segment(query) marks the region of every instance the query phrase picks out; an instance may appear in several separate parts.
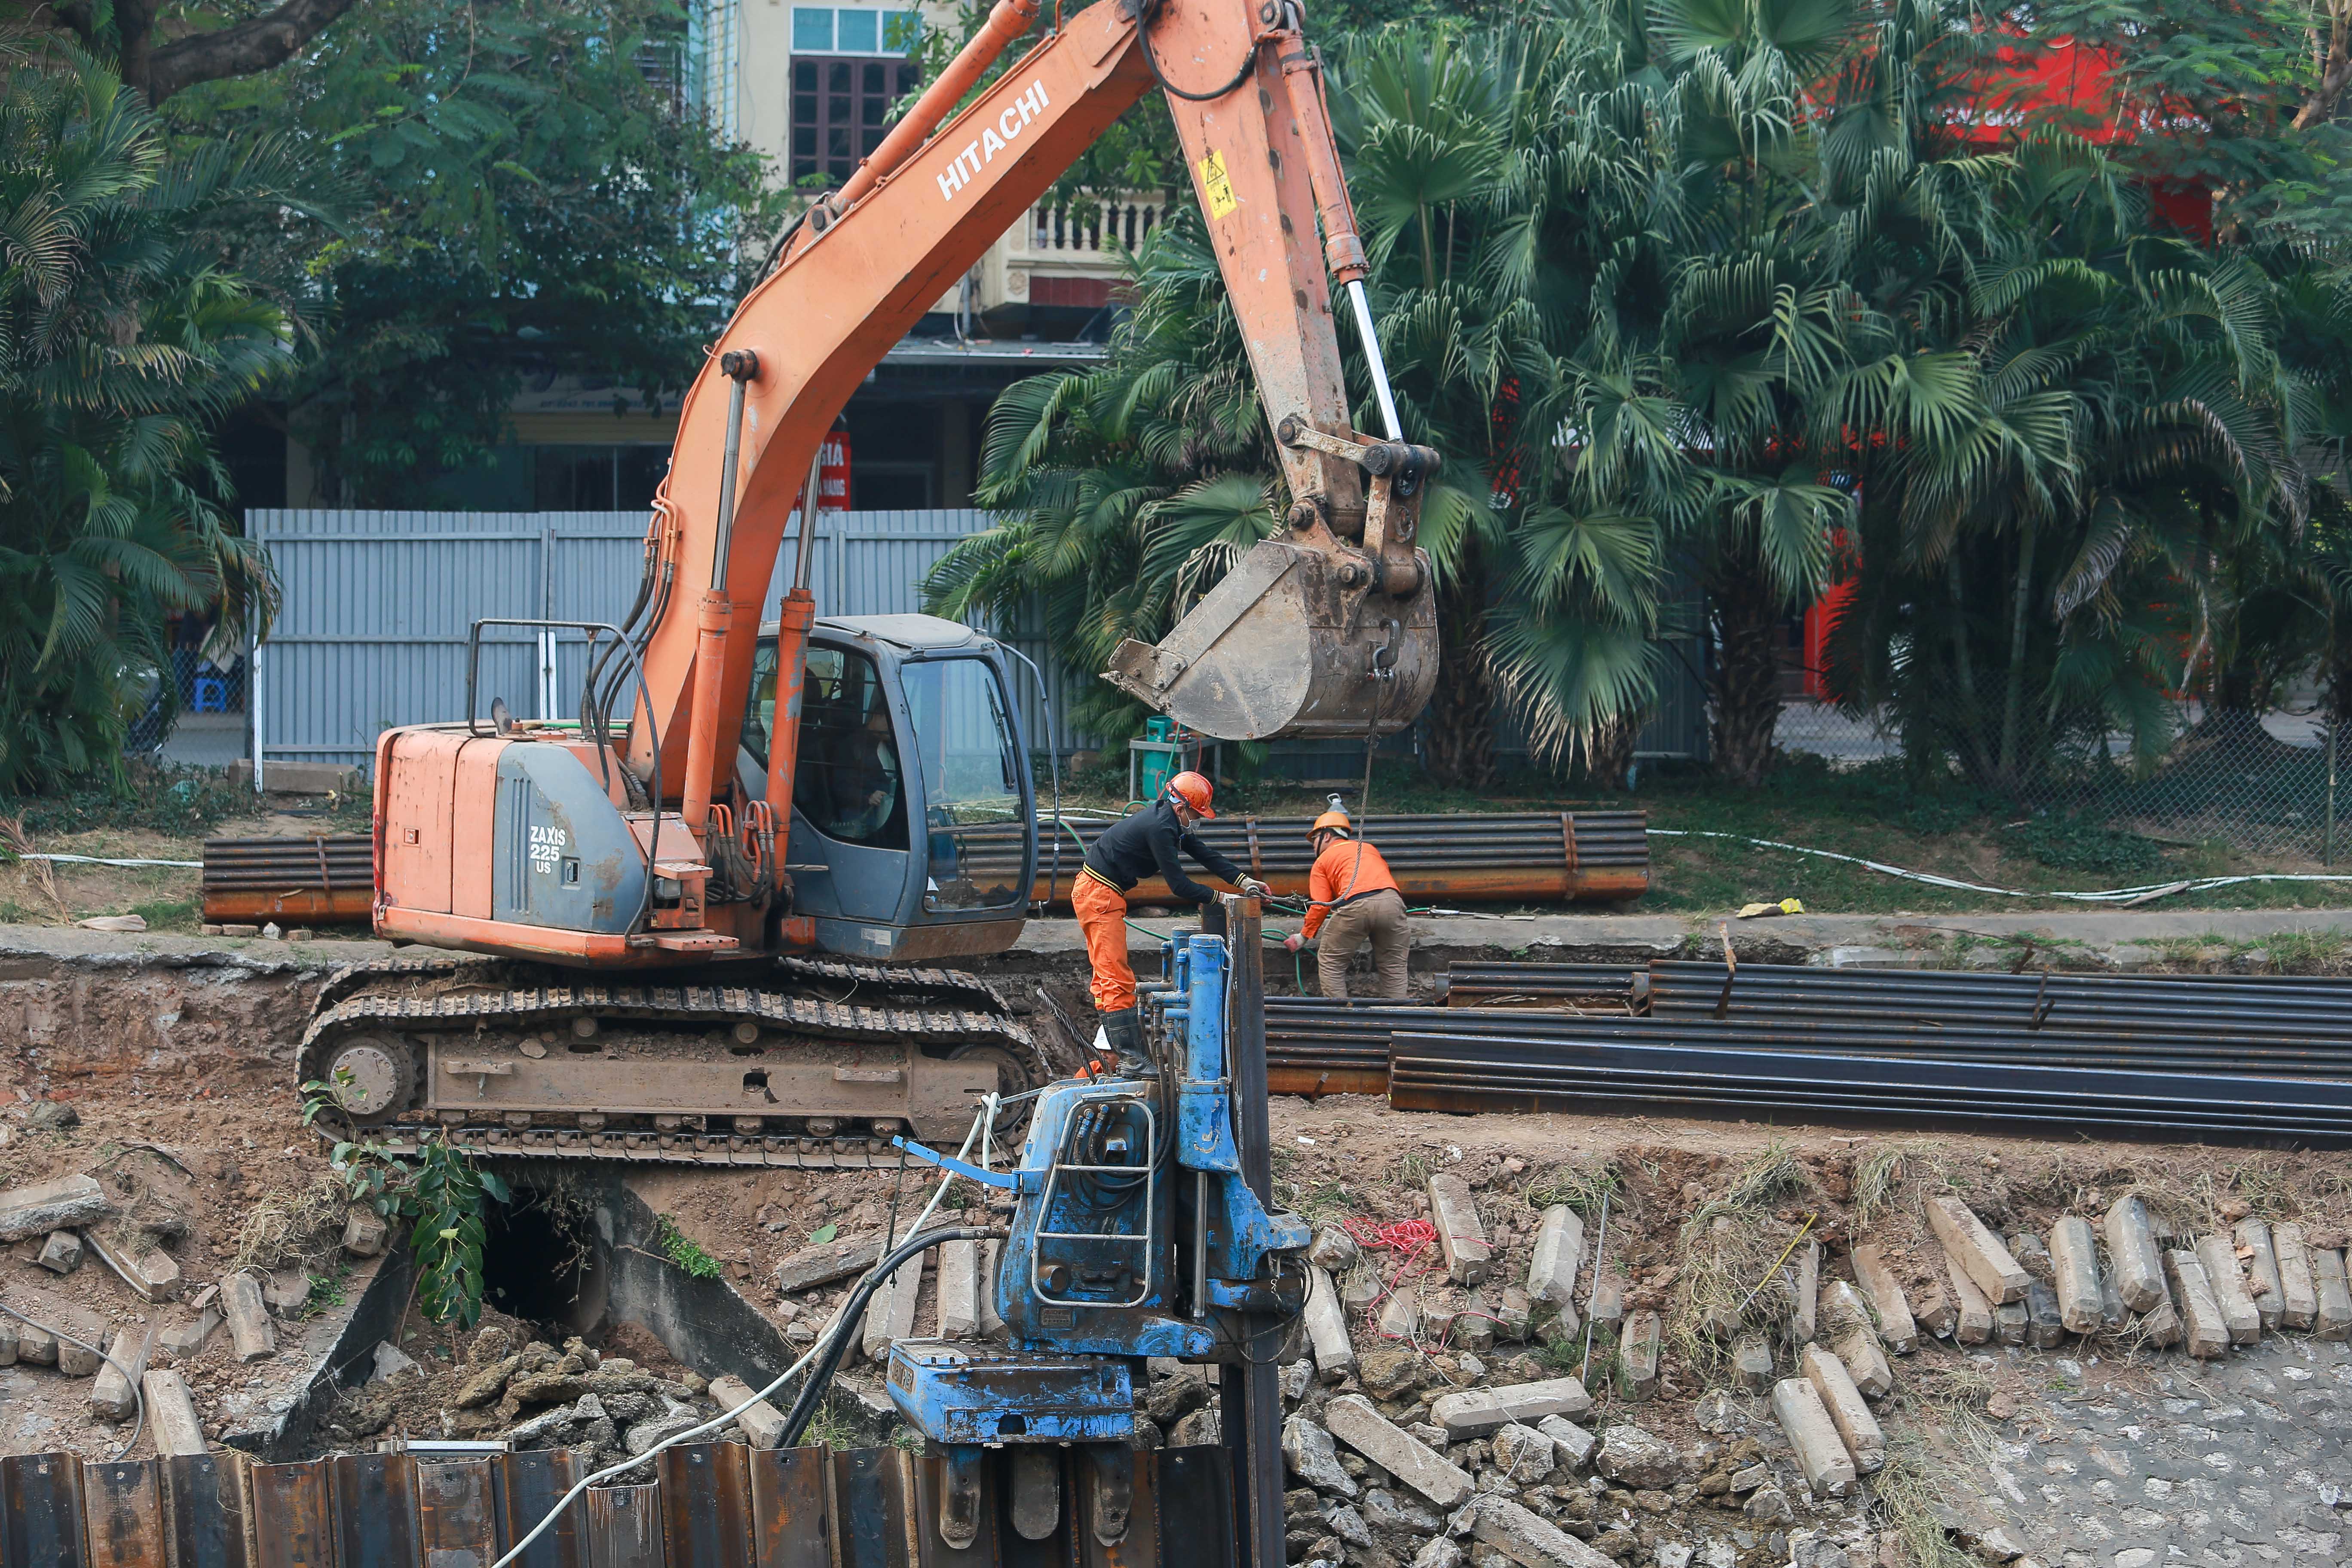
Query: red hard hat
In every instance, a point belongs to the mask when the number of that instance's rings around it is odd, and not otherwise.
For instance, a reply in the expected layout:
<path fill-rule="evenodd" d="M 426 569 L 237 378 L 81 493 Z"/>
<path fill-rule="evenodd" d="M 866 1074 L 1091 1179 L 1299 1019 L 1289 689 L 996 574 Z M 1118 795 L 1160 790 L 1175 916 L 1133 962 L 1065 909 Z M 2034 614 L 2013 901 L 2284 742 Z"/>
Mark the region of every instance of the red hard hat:
<path fill-rule="evenodd" d="M 1215 814 L 1212 806 L 1213 788 L 1210 780 L 1196 771 L 1184 771 L 1170 779 L 1167 788 L 1170 795 L 1177 797 L 1205 819 L 1213 819 Z"/>

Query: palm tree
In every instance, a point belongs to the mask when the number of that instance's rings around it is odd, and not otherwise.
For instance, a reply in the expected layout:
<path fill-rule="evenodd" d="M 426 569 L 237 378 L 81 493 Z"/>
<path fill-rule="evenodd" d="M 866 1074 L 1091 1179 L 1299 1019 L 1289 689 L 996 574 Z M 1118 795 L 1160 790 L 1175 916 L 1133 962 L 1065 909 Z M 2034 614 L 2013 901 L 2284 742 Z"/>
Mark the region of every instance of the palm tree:
<path fill-rule="evenodd" d="M 272 584 L 262 553 L 234 532 L 221 505 L 229 484 L 206 439 L 216 422 L 293 363 L 289 317 L 219 267 L 208 226 L 234 206 L 288 199 L 284 150 L 266 143 L 239 151 L 220 143 L 174 158 L 154 118 L 112 73 L 74 49 L 54 45 L 12 69 L 0 109 L 0 233 L 7 237 L 0 288 L 0 789 L 33 788 L 118 767 L 131 692 L 164 660 L 166 619 L 175 613 L 213 612 L 235 626 L 252 605 L 267 612 Z"/>

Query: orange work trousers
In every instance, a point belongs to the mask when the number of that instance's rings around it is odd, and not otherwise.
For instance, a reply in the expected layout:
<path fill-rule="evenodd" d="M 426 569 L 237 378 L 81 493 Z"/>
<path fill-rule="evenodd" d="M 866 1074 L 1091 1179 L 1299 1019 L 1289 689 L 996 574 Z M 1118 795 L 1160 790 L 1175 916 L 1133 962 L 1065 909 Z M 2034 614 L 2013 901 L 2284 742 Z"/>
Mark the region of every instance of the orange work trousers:
<path fill-rule="evenodd" d="M 1102 879 L 1084 871 L 1076 879 L 1072 894 L 1073 910 L 1084 935 L 1091 969 L 1090 991 L 1097 1012 L 1108 1013 L 1131 1008 L 1137 1005 L 1136 977 L 1129 959 L 1125 922 L 1129 908 L 1124 895 Z"/>

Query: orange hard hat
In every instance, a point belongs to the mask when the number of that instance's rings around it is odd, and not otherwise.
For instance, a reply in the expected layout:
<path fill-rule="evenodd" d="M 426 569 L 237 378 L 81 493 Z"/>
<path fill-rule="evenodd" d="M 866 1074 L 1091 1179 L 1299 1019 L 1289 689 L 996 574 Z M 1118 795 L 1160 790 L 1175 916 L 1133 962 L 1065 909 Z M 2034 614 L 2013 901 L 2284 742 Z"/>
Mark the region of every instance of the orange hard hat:
<path fill-rule="evenodd" d="M 1212 807 L 1213 789 L 1211 782 L 1200 773 L 1189 770 L 1176 774 L 1168 781 L 1167 793 L 1180 800 L 1204 819 L 1213 819 L 1215 813 Z"/>
<path fill-rule="evenodd" d="M 1325 812 L 1315 819 L 1309 832 L 1310 839 L 1319 833 L 1328 830 L 1335 830 L 1343 833 L 1352 833 L 1351 821 L 1344 810 L 1335 808 Z"/>

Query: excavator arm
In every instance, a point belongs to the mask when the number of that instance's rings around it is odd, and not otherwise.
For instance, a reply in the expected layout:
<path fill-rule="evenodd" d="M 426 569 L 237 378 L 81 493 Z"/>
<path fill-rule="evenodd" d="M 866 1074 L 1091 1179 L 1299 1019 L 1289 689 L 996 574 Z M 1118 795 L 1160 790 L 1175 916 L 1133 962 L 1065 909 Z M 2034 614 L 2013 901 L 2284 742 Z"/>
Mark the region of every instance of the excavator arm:
<path fill-rule="evenodd" d="M 1438 456 L 1402 440 L 1363 299 L 1364 255 L 1341 174 L 1318 66 L 1292 0 L 1103 0 L 1054 30 L 958 113 L 953 106 L 1036 18 L 1039 0 L 999 0 L 984 26 L 844 187 L 810 206 L 772 272 L 746 297 L 684 400 L 672 465 L 655 504 L 647 583 L 661 582 L 641 656 L 644 680 L 628 745 L 638 776 L 677 780 L 686 825 L 698 831 L 732 768 L 766 592 L 798 493 L 814 505 L 814 460 L 838 412 L 881 357 L 1125 110 L 1149 90 L 1164 90 L 1280 452 L 1292 502 L 1281 535 L 1256 546 L 1159 645 L 1124 644 L 1105 678 L 1198 731 L 1235 740 L 1298 735 L 1363 739 L 1409 724 L 1426 701 L 1438 662 L 1430 562 L 1415 542 L 1420 491 Z M 790 800 L 803 640 L 811 620 L 806 525 L 786 599 L 768 801 Z M 1333 318 L 1333 282 L 1349 291 L 1387 426 L 1378 438 L 1352 428 Z"/>

